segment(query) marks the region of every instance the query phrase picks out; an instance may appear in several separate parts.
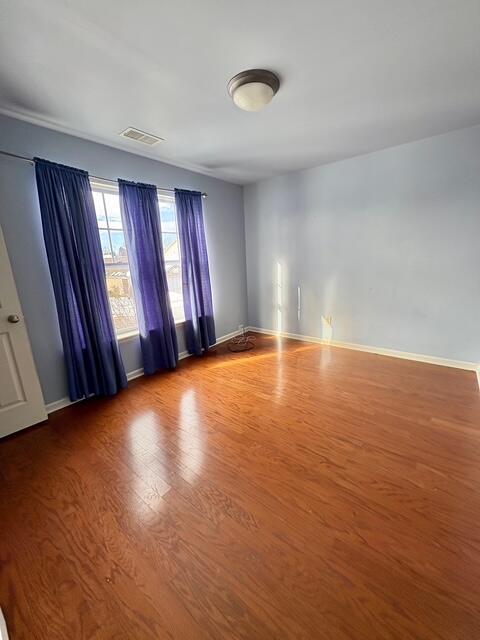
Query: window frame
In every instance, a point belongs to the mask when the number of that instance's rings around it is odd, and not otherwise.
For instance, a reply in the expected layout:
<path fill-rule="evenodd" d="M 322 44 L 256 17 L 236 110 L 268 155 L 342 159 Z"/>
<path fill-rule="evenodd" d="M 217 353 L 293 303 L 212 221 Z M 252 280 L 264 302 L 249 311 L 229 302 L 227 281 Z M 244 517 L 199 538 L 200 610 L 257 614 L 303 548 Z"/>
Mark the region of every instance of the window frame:
<path fill-rule="evenodd" d="M 119 190 L 118 185 L 98 179 L 90 178 L 90 185 L 93 192 L 101 192 L 103 199 L 105 192 L 119 196 Z M 171 263 L 179 263 L 181 271 L 181 253 L 178 229 L 178 220 L 174 197 L 164 191 L 157 189 L 157 196 L 159 204 L 159 213 L 160 211 L 160 201 L 161 197 L 167 200 L 173 201 L 175 214 L 175 219 L 176 233 L 178 241 L 178 252 L 179 256 L 178 260 L 164 260 L 164 265 Z M 106 204 L 104 198 L 105 226 L 100 226 L 97 218 L 97 226 L 100 231 L 107 230 L 112 258 L 114 254 L 110 232 L 115 230 L 121 231 L 125 235 L 123 220 L 121 229 L 111 229 L 108 218 L 108 214 Z M 114 323 L 115 334 L 118 342 L 121 342 L 133 339 L 139 336 L 138 317 L 137 318 L 137 328 L 118 333 Z M 175 326 L 179 326 L 185 324 L 185 318 L 183 315 L 183 319 L 175 320 Z M 125 247 L 127 254 L 127 263 L 129 270 L 130 268 L 127 246 Z M 105 272 L 107 272 L 108 263 L 104 262 Z M 110 299 L 107 291 L 111 312 L 113 317 Z M 112 262 L 112 267 L 116 264 Z M 133 294 L 135 297 L 135 290 Z"/>

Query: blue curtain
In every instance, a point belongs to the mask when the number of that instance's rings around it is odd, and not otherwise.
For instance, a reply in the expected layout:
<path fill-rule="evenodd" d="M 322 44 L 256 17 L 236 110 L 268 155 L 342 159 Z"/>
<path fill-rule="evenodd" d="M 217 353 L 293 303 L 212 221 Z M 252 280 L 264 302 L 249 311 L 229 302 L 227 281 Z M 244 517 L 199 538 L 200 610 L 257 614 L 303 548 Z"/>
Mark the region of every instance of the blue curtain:
<path fill-rule="evenodd" d="M 92 193 L 87 172 L 35 158 L 35 169 L 45 244 L 53 286 L 66 363 L 69 392 L 72 401 L 93 395 L 112 395 L 128 384 L 114 331 L 107 294 L 104 264 Z"/>
<path fill-rule="evenodd" d="M 144 369 L 145 373 L 151 374 L 160 369 L 175 368 L 178 360 L 178 349 L 175 325 L 171 308 L 163 252 L 157 191 L 155 186 L 119 180 L 120 199 L 133 285 L 135 293 Z"/>
<path fill-rule="evenodd" d="M 202 197 L 200 192 L 175 189 L 175 197 L 181 250 L 183 294 L 186 323 L 186 340 L 189 353 L 199 355 L 216 342 L 208 259 L 203 218 Z"/>

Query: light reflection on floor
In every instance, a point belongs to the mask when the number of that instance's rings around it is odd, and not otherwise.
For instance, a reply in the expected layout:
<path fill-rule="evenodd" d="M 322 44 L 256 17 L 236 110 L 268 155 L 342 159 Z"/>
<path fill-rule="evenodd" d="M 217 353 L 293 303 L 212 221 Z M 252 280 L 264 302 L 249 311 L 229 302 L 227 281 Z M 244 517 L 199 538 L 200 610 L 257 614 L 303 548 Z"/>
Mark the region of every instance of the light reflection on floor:
<path fill-rule="evenodd" d="M 131 489 L 129 500 L 131 510 L 141 522 L 150 521 L 153 515 L 162 511 L 165 507 L 162 497 L 169 489 L 168 485 L 146 464 L 147 449 L 154 450 L 156 455 L 163 455 L 162 428 L 159 417 L 154 411 L 149 410 L 133 420 L 129 428 L 129 455 L 128 464 L 131 470 Z"/>
<path fill-rule="evenodd" d="M 190 387 L 182 391 L 179 401 L 177 418 L 167 425 L 162 425 L 162 417 L 155 411 L 147 410 L 131 422 L 129 429 L 128 465 L 132 471 L 131 478 L 130 509 L 144 523 L 167 507 L 162 497 L 168 490 L 168 469 L 170 468 L 168 438 L 172 436 L 177 440 L 176 449 L 179 457 L 176 462 L 181 468 L 182 478 L 192 484 L 196 483 L 205 465 L 205 448 L 207 444 L 208 433 L 204 431 L 201 408 L 195 388 Z M 270 393 L 276 404 L 282 401 L 285 393 L 284 349 L 287 341 L 279 336 L 271 336 L 276 349 L 257 353 L 250 351 L 245 358 L 240 354 L 232 358 L 229 353 L 225 360 L 208 362 L 207 367 L 213 369 L 249 365 L 273 358 L 278 360 Z M 318 345 L 301 343 L 293 349 L 289 348 L 289 359 L 308 351 L 318 349 Z M 322 370 L 329 367 L 332 356 L 330 347 L 326 347 L 319 352 L 319 365 Z"/>
<path fill-rule="evenodd" d="M 189 482 L 193 484 L 202 470 L 204 459 L 204 443 L 205 435 L 202 430 L 200 417 L 197 405 L 196 391 L 193 389 L 188 389 L 183 394 L 180 403 L 180 415 L 178 433 L 181 462 L 184 468 L 183 477 Z"/>

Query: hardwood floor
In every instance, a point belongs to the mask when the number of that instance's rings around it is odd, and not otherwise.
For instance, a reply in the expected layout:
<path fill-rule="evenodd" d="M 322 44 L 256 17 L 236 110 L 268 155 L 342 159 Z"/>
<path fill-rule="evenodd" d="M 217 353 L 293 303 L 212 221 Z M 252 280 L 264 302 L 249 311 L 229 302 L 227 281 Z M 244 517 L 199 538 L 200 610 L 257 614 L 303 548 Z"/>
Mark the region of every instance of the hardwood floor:
<path fill-rule="evenodd" d="M 233 355 L 222 345 L 202 359 L 183 360 L 176 372 L 138 379 L 115 399 L 86 401 L 51 415 L 48 423 L 0 441 L 0 491 L 1 563 L 0 599 L 12 640 L 143 639 L 260 639 L 399 640 L 480 638 L 480 395 L 474 373 L 306 343 L 258 336 L 256 350 Z"/>

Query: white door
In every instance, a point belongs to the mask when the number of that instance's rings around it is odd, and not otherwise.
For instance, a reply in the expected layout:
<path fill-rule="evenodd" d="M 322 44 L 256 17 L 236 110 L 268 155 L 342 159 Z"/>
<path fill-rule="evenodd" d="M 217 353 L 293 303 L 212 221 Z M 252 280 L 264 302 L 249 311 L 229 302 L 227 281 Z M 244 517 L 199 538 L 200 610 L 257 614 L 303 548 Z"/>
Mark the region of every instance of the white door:
<path fill-rule="evenodd" d="M 46 419 L 47 415 L 38 377 L 33 359 L 27 331 L 23 317 L 2 231 L 0 226 L 0 437 L 4 436 L 39 422 Z"/>

